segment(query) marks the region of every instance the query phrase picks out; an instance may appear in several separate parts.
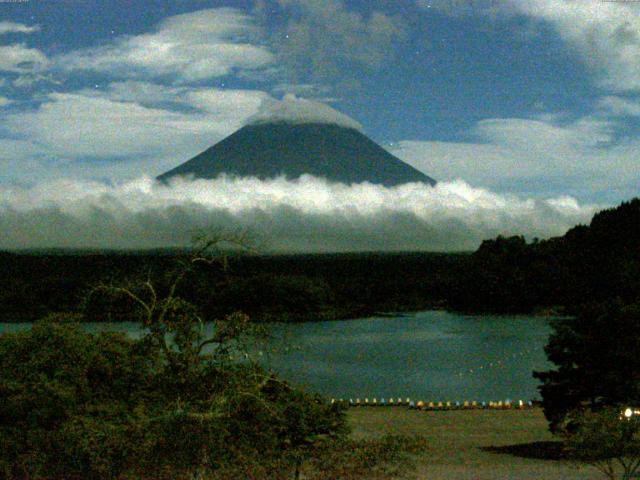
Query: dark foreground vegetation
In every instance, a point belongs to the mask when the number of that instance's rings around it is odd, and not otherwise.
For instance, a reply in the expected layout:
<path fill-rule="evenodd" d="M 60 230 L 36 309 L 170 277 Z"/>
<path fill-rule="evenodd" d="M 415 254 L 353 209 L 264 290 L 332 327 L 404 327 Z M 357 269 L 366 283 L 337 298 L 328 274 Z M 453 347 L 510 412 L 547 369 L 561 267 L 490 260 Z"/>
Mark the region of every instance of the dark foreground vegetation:
<path fill-rule="evenodd" d="M 211 355 L 198 355 L 187 343 L 168 354 L 161 349 L 152 333 L 138 341 L 118 333 L 88 334 L 71 318 L 51 317 L 35 324 L 29 333 L 0 335 L 0 478 L 20 480 L 189 479 L 295 479 L 302 471 L 307 479 L 344 479 L 387 478 L 387 474 L 408 471 L 411 454 L 425 451 L 424 442 L 418 437 L 389 436 L 369 441 L 350 441 L 343 411 L 318 397 L 295 389 L 251 363 L 240 365 L 227 363 L 223 344 Z"/>
<path fill-rule="evenodd" d="M 119 333 L 87 334 L 72 318 L 52 317 L 35 324 L 30 332 L 0 335 L 0 478 L 20 480 L 121 479 L 293 479 L 303 472 L 306 479 L 374 479 L 411 470 L 411 455 L 426 450 L 421 437 L 389 436 L 376 440 L 356 441 L 349 439 L 343 411 L 315 396 L 296 390 L 251 363 L 239 365 L 226 362 L 223 344 L 212 355 L 198 355 L 186 345 L 167 354 L 160 349 L 152 333 L 137 342 Z"/>
<path fill-rule="evenodd" d="M 348 428 L 342 407 L 287 384 L 252 361 L 249 347 L 261 330 L 240 311 L 221 317 L 204 316 L 200 308 L 179 295 L 180 285 L 193 282 L 202 270 L 221 271 L 215 258 L 203 253 L 206 248 L 167 269 L 160 284 L 148 277 L 123 283 L 105 283 L 94 286 L 87 295 L 95 301 L 100 300 L 107 314 L 128 304 L 129 320 L 140 322 L 145 335 L 138 339 L 112 332 L 95 335 L 85 332 L 79 323 L 80 315 L 69 313 L 50 315 L 34 324 L 29 331 L 0 335 L 0 478 L 21 479 L 227 479 L 342 478 L 384 478 L 386 471 L 407 469 L 409 455 L 425 450 L 421 438 L 387 437 L 380 440 L 355 442 L 347 438 Z M 202 327 L 204 321 L 214 321 L 214 332 L 207 337 Z"/>

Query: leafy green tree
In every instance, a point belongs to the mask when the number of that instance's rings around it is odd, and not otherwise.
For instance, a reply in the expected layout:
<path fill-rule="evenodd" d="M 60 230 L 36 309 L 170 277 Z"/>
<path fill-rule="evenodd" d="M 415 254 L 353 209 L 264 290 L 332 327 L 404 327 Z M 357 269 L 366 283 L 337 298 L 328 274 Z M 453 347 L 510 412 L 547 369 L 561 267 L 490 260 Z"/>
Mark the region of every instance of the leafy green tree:
<path fill-rule="evenodd" d="M 137 440 L 144 433 L 144 412 L 135 409 L 142 403 L 153 381 L 153 372 L 158 359 L 141 344 L 133 342 L 120 333 L 105 333 L 95 336 L 84 333 L 75 319 L 59 315 L 49 317 L 33 325 L 29 332 L 3 334 L 0 339 L 0 471 L 8 478 L 116 478 L 129 468 L 129 462 L 136 457 Z"/>
<path fill-rule="evenodd" d="M 0 467 L 7 478 L 118 478 L 133 474 L 155 478 L 178 478 L 201 479 L 226 472 L 250 478 L 279 478 L 296 471 L 310 450 L 309 446 L 324 438 L 337 438 L 346 432 L 344 414 L 338 405 L 330 406 L 320 398 L 292 388 L 252 362 L 246 347 L 256 328 L 244 314 L 236 313 L 213 320 L 213 332 L 207 335 L 206 322 L 199 309 L 178 294 L 181 283 L 190 281 L 196 268 L 213 268 L 219 260 L 213 250 L 223 239 L 208 240 L 159 283 L 149 277 L 123 285 L 102 284 L 94 288 L 91 294 L 131 302 L 131 319 L 140 321 L 145 333 L 137 340 L 113 332 L 94 335 L 84 332 L 74 317 L 60 316 L 36 323 L 29 332 L 0 335 Z M 230 359 L 240 356 L 247 360 L 239 362 Z"/>
<path fill-rule="evenodd" d="M 595 410 L 612 405 L 623 404 L 640 405 L 640 358 L 637 353 L 640 349 L 640 304 L 625 305 L 618 301 L 588 306 L 576 317 L 552 321 L 553 332 L 545 349 L 548 359 L 555 364 L 556 368 L 548 371 L 534 372 L 534 376 L 543 382 L 539 389 L 543 399 L 543 409 L 553 431 L 562 422 L 566 414 L 575 409 L 585 407 Z"/>
<path fill-rule="evenodd" d="M 586 410 L 573 411 L 567 417 L 565 423 L 569 425 L 564 431 L 565 441 L 565 448 L 571 459 L 594 466 L 604 474 L 610 480 L 637 478 L 640 467 L 640 419 L 630 411 L 627 417 L 622 412 L 623 407 L 615 408 L 610 407 L 597 412 Z"/>
<path fill-rule="evenodd" d="M 181 284 L 190 280 L 199 269 L 226 268 L 226 258 L 217 252 L 219 245 L 230 244 L 244 248 L 244 240 L 232 237 L 204 238 L 191 255 L 180 263 L 177 269 L 169 275 L 161 292 L 150 279 L 125 286 L 100 285 L 95 292 L 128 298 L 137 308 L 137 313 L 148 333 L 142 340 L 158 349 L 165 361 L 161 375 L 164 396 L 170 402 L 168 412 L 156 418 L 151 427 L 159 441 L 155 448 L 154 463 L 191 470 L 194 478 L 202 478 L 207 471 L 235 463 L 230 445 L 242 456 L 255 449 L 254 458 L 288 458 L 296 466 L 307 444 L 319 435 L 338 435 L 346 431 L 343 414 L 339 406 L 329 407 L 319 398 L 299 392 L 267 373 L 251 361 L 248 353 L 250 341 L 259 331 L 244 313 L 235 312 L 222 319 L 207 319 L 200 309 L 179 295 Z M 238 364 L 229 359 L 242 354 L 249 362 Z M 213 333 L 206 335 L 205 321 L 213 322 Z M 190 442 L 182 441 L 189 436 Z"/>

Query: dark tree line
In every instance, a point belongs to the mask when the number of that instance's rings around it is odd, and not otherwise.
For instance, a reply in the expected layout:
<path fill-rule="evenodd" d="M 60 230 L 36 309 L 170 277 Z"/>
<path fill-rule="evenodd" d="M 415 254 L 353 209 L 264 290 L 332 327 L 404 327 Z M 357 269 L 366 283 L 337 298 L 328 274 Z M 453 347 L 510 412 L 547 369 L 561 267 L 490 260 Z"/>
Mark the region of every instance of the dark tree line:
<path fill-rule="evenodd" d="M 601 211 L 594 216 L 589 226 L 580 225 L 573 228 L 561 237 L 528 243 L 520 236 L 507 238 L 501 237 L 483 242 L 479 249 L 470 256 L 464 268 L 465 274 L 455 279 L 453 289 L 448 299 L 453 308 L 471 311 L 512 312 L 524 313 L 547 307 L 562 307 L 569 313 L 577 313 L 582 304 L 607 301 L 616 297 L 626 304 L 635 301 L 640 293 L 640 199 L 634 199 L 615 208 Z"/>
<path fill-rule="evenodd" d="M 417 310 L 442 305 L 455 273 L 467 255 L 432 254 L 428 253 L 364 254 L 324 255 L 242 255 L 231 259 L 225 276 L 205 268 L 195 272 L 196 279 L 181 287 L 180 294 L 212 315 L 223 315 L 240 309 L 257 321 L 272 320 L 297 321 L 361 317 L 379 312 Z M 166 277 L 176 260 L 188 256 L 189 251 L 164 251 L 129 253 L 117 252 L 95 253 L 0 253 L 0 271 L 4 279 L 0 284 L 0 321 L 32 321 L 52 312 L 68 312 L 85 313 L 94 320 L 127 320 L 131 313 L 126 302 L 117 305 L 113 299 L 89 298 L 88 293 L 92 285 L 151 275 L 161 288 Z"/>

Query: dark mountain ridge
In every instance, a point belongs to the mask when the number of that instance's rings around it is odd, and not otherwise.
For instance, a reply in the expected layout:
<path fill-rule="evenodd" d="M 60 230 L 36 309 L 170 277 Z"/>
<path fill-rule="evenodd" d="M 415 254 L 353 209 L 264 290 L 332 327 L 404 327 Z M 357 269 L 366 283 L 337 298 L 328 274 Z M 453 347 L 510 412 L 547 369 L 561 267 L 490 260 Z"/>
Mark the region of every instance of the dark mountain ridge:
<path fill-rule="evenodd" d="M 298 124 L 279 122 L 247 125 L 195 157 L 158 177 L 159 181 L 166 181 L 175 176 L 192 176 L 196 178 L 211 179 L 223 174 L 242 177 L 273 178 L 283 175 L 288 179 L 299 178 L 303 173 L 347 184 L 366 182 L 390 186 L 414 182 L 421 182 L 431 185 L 436 183 L 433 179 L 403 162 L 357 130 L 332 124 L 316 123 Z"/>

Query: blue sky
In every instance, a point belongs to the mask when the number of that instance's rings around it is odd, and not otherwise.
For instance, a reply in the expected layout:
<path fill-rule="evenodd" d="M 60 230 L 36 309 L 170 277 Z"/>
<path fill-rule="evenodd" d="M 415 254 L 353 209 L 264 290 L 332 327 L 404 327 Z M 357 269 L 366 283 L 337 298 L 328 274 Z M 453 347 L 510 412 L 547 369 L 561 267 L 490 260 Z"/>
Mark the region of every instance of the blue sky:
<path fill-rule="evenodd" d="M 615 203 L 637 195 L 640 182 L 640 3 L 593 0 L 463 0 L 408 0 L 386 1 L 309 0 L 213 1 L 74 0 L 9 2 L 0 0 L 0 184 L 28 185 L 58 177 L 122 181 L 144 175 L 156 175 L 184 161 L 239 128 L 270 97 L 279 99 L 288 93 L 327 104 L 361 123 L 366 133 L 401 158 L 440 181 L 462 179 L 475 187 L 536 198 L 571 196 L 582 202 Z"/>

